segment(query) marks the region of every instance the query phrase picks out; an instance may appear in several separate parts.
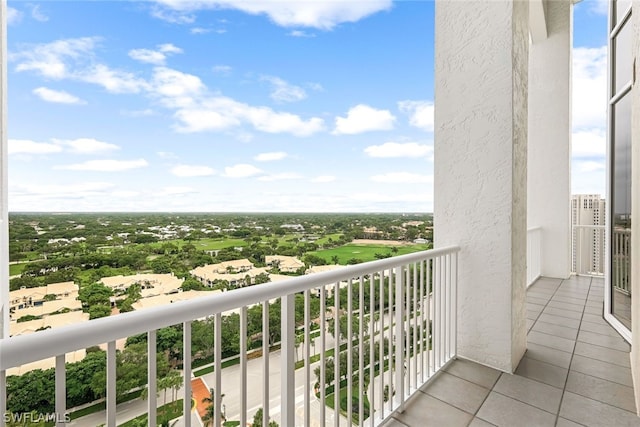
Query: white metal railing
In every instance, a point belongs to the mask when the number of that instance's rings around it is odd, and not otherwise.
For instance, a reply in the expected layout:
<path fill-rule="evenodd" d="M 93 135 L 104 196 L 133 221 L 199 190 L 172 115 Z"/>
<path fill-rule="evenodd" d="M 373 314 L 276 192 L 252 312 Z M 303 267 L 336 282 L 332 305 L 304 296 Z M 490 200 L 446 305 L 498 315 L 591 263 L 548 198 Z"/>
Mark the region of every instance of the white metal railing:
<path fill-rule="evenodd" d="M 579 275 L 591 275 L 600 276 L 604 275 L 605 259 L 606 255 L 605 248 L 605 226 L 591 225 L 573 225 L 572 230 L 572 272 Z"/>
<path fill-rule="evenodd" d="M 156 354 L 156 334 L 159 329 L 175 325 L 183 325 L 183 355 L 191 355 L 191 324 L 195 319 L 213 318 L 214 408 L 221 408 L 222 396 L 237 403 L 237 408 L 226 411 L 226 418 L 246 425 L 249 416 L 259 407 L 263 407 L 263 425 L 273 418 L 283 426 L 309 425 L 311 419 L 319 420 L 321 425 L 347 423 L 372 426 L 378 425 L 394 411 L 403 407 L 406 399 L 456 355 L 457 264 L 459 247 L 447 247 L 365 263 L 327 272 L 292 278 L 284 281 L 253 286 L 160 307 L 146 309 L 36 333 L 0 340 L 0 414 L 7 411 L 7 369 L 55 356 L 55 410 L 58 415 L 66 412 L 66 388 L 65 353 L 107 343 L 106 372 L 106 426 L 116 426 L 116 340 L 146 332 L 148 355 Z M 257 304 L 262 305 L 262 337 L 269 337 L 270 302 L 280 298 L 281 349 L 277 350 L 269 346 L 269 338 L 263 339 L 261 370 L 254 362 L 250 368 L 247 358 L 247 310 Z M 223 313 L 239 309 L 240 318 L 239 357 L 240 375 L 227 375 L 221 364 L 221 330 Z M 149 425 L 156 424 L 157 386 L 155 357 L 148 357 L 148 403 Z M 183 396 L 191 396 L 191 357 L 183 357 Z M 303 337 L 303 368 L 295 370 L 296 333 Z M 296 294 L 303 295 L 304 322 L 296 326 Z M 328 407 L 331 388 L 346 389 L 347 407 L 341 410 L 341 393 L 333 393 L 333 409 Z M 191 399 L 184 399 L 183 425 L 191 426 Z M 269 383 L 270 371 L 280 369 L 280 384 Z M 320 335 L 311 339 L 311 323 L 320 324 Z M 257 383 L 247 384 L 248 373 L 253 382 L 260 377 L 261 393 L 254 393 Z M 221 425 L 222 411 L 216 409 L 213 425 Z M 333 379 L 328 375 L 330 359 L 334 370 Z M 335 331 L 335 340 L 328 333 L 331 323 Z M 339 332 L 344 321 L 347 326 L 345 335 Z M 316 308 L 317 318 L 312 318 L 312 306 Z M 339 368 L 346 363 L 346 376 Z M 321 405 L 310 404 L 317 399 Z M 319 375 L 313 376 L 317 366 Z"/>
<path fill-rule="evenodd" d="M 612 284 L 614 288 L 626 294 L 630 294 L 631 254 L 631 229 L 614 228 L 612 234 L 612 246 L 611 250 L 612 254 Z"/>
<path fill-rule="evenodd" d="M 541 268 L 542 250 L 542 227 L 534 227 L 527 230 L 527 287 L 533 284 L 542 274 Z"/>

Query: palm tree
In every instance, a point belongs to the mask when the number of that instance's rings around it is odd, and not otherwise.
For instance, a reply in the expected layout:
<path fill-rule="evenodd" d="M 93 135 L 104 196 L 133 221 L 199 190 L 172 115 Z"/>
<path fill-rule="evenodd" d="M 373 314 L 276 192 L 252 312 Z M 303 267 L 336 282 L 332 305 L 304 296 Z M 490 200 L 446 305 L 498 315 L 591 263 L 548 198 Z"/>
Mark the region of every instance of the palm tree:
<path fill-rule="evenodd" d="M 205 426 L 212 426 L 215 418 L 215 410 L 214 406 L 215 402 L 215 392 L 212 387 L 210 390 L 210 395 L 202 399 L 202 403 L 206 403 L 208 404 L 205 415 L 202 418 L 203 423 L 204 421 Z M 225 418 L 225 414 L 221 412 L 221 416 L 224 421 Z M 221 395 L 221 401 L 225 397 L 225 393 Z"/>

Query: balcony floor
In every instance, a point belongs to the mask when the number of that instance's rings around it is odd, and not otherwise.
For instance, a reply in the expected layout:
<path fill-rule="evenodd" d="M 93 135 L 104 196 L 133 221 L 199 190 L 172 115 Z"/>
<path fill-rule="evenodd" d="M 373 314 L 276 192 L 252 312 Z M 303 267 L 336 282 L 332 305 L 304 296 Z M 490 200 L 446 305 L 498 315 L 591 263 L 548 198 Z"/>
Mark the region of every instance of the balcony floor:
<path fill-rule="evenodd" d="M 440 373 L 408 402 L 403 413 L 395 413 L 385 427 L 460 426 L 602 426 L 640 426 L 640 419 L 636 415 L 630 368 L 629 345 L 602 319 L 604 279 L 575 276 L 567 280 L 541 278 L 527 290 L 528 348 L 514 375 L 508 374 L 465 360 L 456 360 Z"/>

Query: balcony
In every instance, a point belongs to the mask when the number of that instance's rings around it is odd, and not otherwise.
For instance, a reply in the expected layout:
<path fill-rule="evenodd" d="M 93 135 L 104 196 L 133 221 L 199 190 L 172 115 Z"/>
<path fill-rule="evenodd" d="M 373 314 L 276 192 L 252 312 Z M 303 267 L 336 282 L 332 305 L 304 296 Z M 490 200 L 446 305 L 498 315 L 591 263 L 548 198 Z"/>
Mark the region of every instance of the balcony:
<path fill-rule="evenodd" d="M 182 383 L 178 396 L 199 396 L 194 402 L 198 411 L 192 410 L 191 399 L 183 400 L 182 425 L 198 425 L 202 390 L 213 390 L 213 413 L 213 425 L 220 425 L 224 419 L 246 425 L 258 408 L 263 408 L 263 426 L 273 420 L 284 426 L 338 424 L 378 425 L 395 411 L 404 407 L 405 401 L 456 355 L 456 312 L 458 248 L 451 247 L 380 260 L 333 271 L 303 276 L 280 282 L 263 284 L 196 299 L 11 338 L 0 341 L 0 405 L 3 413 L 13 398 L 7 386 L 7 376 L 17 367 L 44 359 L 55 358 L 55 414 L 59 425 L 64 425 L 64 414 L 76 411 L 67 407 L 68 394 L 65 355 L 94 346 L 106 347 L 106 410 L 71 421 L 72 425 L 99 425 L 115 426 L 144 413 L 149 413 L 149 426 L 159 422 L 156 408 L 160 405 L 157 357 L 157 344 L 161 328 L 179 324 L 184 338 L 179 353 L 193 357 L 180 357 Z M 145 333 L 147 376 L 147 402 L 138 399 L 119 405 L 119 354 L 123 338 Z M 213 332 L 211 373 L 202 375 L 194 382 L 192 324 L 199 319 L 210 324 Z M 232 312 L 239 314 L 238 364 L 223 369 L 222 344 L 223 316 Z M 261 330 L 257 333 L 250 331 L 248 317 L 253 307 L 261 308 Z M 248 345 L 261 340 L 261 346 L 251 351 Z M 338 383 L 341 393 L 332 392 Z"/>
<path fill-rule="evenodd" d="M 284 282 L 264 284 L 192 300 L 0 341 L 0 392 L 2 412 L 7 404 L 7 370 L 45 358 L 55 357 L 55 412 L 59 418 L 57 425 L 64 425 L 62 414 L 74 411 L 67 406 L 65 354 L 97 345 L 106 347 L 106 410 L 73 420 L 69 425 L 118 425 L 146 412 L 151 426 L 159 422 L 156 410 L 159 405 L 156 358 L 148 358 L 148 397 L 117 405 L 117 341 L 144 332 L 148 354 L 156 354 L 158 329 L 181 324 L 184 335 L 182 354 L 193 354 L 191 326 L 198 319 L 211 322 L 213 333 L 213 372 L 196 377 L 189 358 L 181 358 L 182 383 L 177 397 L 194 395 L 196 409 L 187 398 L 179 425 L 201 425 L 201 390 L 215 389 L 214 400 L 213 425 L 220 425 L 224 419 L 246 425 L 259 407 L 263 409 L 263 426 L 271 419 L 283 426 L 304 425 L 414 426 L 521 425 L 573 425 L 568 422 L 591 425 L 639 425 L 635 412 L 627 343 L 602 319 L 603 278 L 574 276 L 567 280 L 539 278 L 540 229 L 529 230 L 528 262 L 531 267 L 527 280 L 536 281 L 527 290 L 527 312 L 528 350 L 513 376 L 457 357 L 458 247 L 444 248 L 352 266 L 340 270 L 299 277 Z M 221 350 L 223 315 L 235 310 L 240 316 L 240 335 L 238 364 L 224 368 Z M 247 346 L 251 341 L 247 318 L 250 307 L 262 306 L 262 328 L 259 335 L 266 337 L 259 348 L 251 351 Z M 267 307 L 280 299 L 278 312 Z M 336 384 L 340 384 L 342 393 L 332 393 Z"/>
<path fill-rule="evenodd" d="M 637 426 L 640 422 L 636 414 L 632 384 L 628 344 L 602 319 L 603 301 L 603 278 L 574 276 L 567 280 L 541 278 L 528 289 L 527 303 L 528 344 L 526 353 L 513 376 L 466 360 L 455 360 L 417 393 L 406 405 L 404 412 L 396 412 L 384 426 L 420 426 L 424 425 L 445 426 L 512 426 L 516 425 L 545 426 Z"/>

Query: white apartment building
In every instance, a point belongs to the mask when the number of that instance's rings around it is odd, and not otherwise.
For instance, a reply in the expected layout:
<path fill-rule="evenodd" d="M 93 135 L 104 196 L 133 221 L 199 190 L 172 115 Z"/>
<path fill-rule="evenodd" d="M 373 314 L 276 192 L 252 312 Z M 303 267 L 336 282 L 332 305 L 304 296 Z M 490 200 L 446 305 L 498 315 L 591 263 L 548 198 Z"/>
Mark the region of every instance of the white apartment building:
<path fill-rule="evenodd" d="M 578 194 L 571 197 L 572 252 L 572 271 L 577 273 L 604 274 L 605 260 L 605 244 L 606 202 L 599 194 Z"/>

